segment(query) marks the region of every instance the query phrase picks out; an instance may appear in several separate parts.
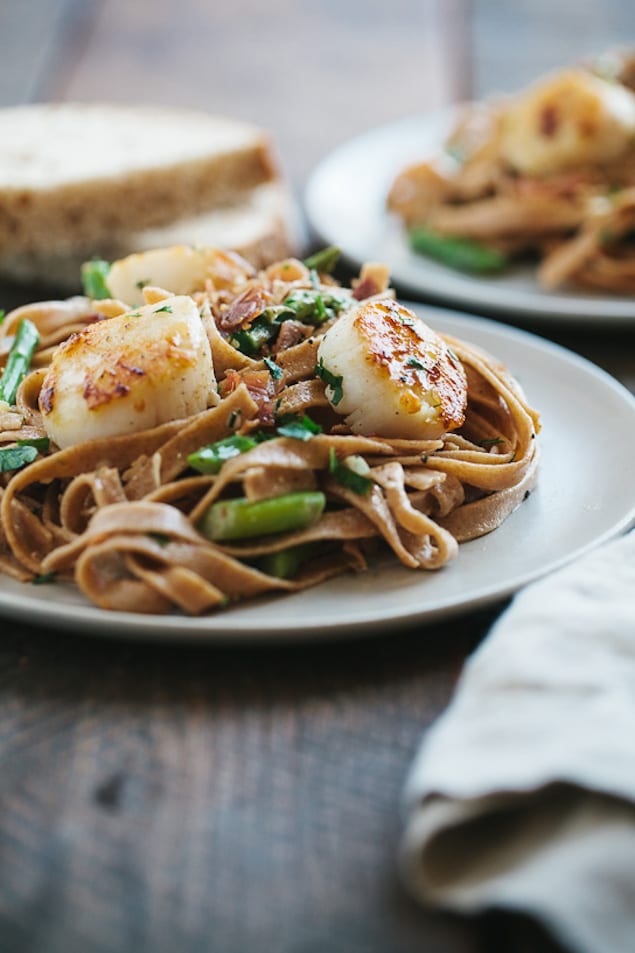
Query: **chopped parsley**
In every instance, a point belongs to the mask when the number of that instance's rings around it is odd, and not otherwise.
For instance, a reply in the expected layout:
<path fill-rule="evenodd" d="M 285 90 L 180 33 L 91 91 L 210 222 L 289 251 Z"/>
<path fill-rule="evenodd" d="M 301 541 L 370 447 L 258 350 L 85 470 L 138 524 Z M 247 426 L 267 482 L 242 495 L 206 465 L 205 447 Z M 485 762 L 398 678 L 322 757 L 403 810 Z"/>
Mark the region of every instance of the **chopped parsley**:
<path fill-rule="evenodd" d="M 340 463 L 332 446 L 329 453 L 329 472 L 336 482 L 359 495 L 368 495 L 375 482 L 364 474 L 371 471 L 363 458 L 356 456 L 350 456 Z"/>
<path fill-rule="evenodd" d="M 170 542 L 170 536 L 166 534 L 158 532 L 150 532 L 148 534 L 149 538 L 153 540 L 163 547 L 167 546 Z"/>
<path fill-rule="evenodd" d="M 305 442 L 309 440 L 314 436 L 322 432 L 322 427 L 306 415 L 290 414 L 281 416 L 277 421 L 277 435 L 297 439 Z"/>
<path fill-rule="evenodd" d="M 406 362 L 406 366 L 414 368 L 420 370 L 425 370 L 425 366 L 419 359 L 415 357 L 410 357 Z"/>
<path fill-rule="evenodd" d="M 314 369 L 314 373 L 331 389 L 332 395 L 332 402 L 335 406 L 342 400 L 343 394 L 343 390 L 342 386 L 343 380 L 343 376 L 334 374 L 325 367 L 323 362 L 323 358 L 320 358 L 318 363 Z"/>
<path fill-rule="evenodd" d="M 44 436 L 39 438 L 19 439 L 16 441 L 19 447 L 27 446 L 34 447 L 39 451 L 48 449 L 50 444 L 50 439 Z"/>
<path fill-rule="evenodd" d="M 263 361 L 269 371 L 271 377 L 274 381 L 278 381 L 282 379 L 283 375 L 283 370 L 275 361 L 268 357 L 264 357 Z"/>
<path fill-rule="evenodd" d="M 17 440 L 15 447 L 5 447 L 0 449 L 0 472 L 7 472 L 19 469 L 32 462 L 36 459 L 40 451 L 48 449 L 50 442 L 49 437 L 36 438 Z"/>
<path fill-rule="evenodd" d="M 315 315 L 318 323 L 323 323 L 327 318 L 326 306 L 321 292 L 320 281 L 317 271 L 313 268 L 310 272 L 310 277 L 313 288 L 316 293 L 315 296 Z"/>
<path fill-rule="evenodd" d="M 168 305 L 165 305 L 161 307 L 156 309 L 155 309 L 153 313 L 161 313 L 163 312 L 168 313 L 172 313 L 172 307 Z"/>
<path fill-rule="evenodd" d="M 6 472 L 19 469 L 28 464 L 33 462 L 38 456 L 38 450 L 35 446 L 23 445 L 25 446 L 7 447 L 0 449 L 0 472 Z"/>
<path fill-rule="evenodd" d="M 56 581 L 56 574 L 53 570 L 49 572 L 40 574 L 35 576 L 32 581 L 32 585 L 41 585 L 48 584 L 52 583 Z"/>
<path fill-rule="evenodd" d="M 2 324 L 6 316 L 6 312 L 4 309 L 0 309 L 0 324 Z"/>

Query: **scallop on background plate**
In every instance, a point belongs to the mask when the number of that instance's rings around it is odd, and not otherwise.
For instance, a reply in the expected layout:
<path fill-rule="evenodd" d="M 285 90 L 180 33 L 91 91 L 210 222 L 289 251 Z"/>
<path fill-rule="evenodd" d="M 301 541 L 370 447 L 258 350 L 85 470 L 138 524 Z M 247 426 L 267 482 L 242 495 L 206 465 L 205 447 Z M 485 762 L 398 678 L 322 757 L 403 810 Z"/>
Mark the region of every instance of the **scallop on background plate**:
<path fill-rule="evenodd" d="M 535 268 L 523 265 L 513 266 L 499 276 L 478 277 L 461 273 L 410 250 L 401 221 L 386 211 L 386 198 L 395 176 L 410 164 L 423 161 L 442 152 L 446 138 L 454 126 L 460 106 L 429 114 L 407 118 L 373 129 L 338 147 L 319 164 L 311 175 L 304 196 L 305 210 L 310 226 L 325 244 L 339 246 L 348 261 L 358 266 L 367 261 L 382 261 L 390 267 L 392 282 L 402 294 L 437 301 L 506 319 L 511 323 L 555 319 L 587 325 L 613 323 L 635 326 L 635 297 L 617 296 L 569 291 L 545 291 L 536 283 Z"/>
<path fill-rule="evenodd" d="M 635 524 L 635 441 L 624 437 L 635 433 L 635 400 L 621 384 L 591 363 L 554 344 L 497 322 L 411 305 L 434 328 L 482 347 L 503 361 L 520 382 L 530 401 L 541 413 L 541 468 L 538 485 L 528 499 L 493 533 L 460 546 L 458 557 L 438 572 L 410 571 L 388 556 L 381 566 L 359 575 L 348 574 L 299 593 L 268 597 L 237 605 L 206 617 L 152 616 L 103 611 L 86 602 L 75 588 L 63 583 L 35 586 L 0 576 L 0 613 L 31 623 L 94 636 L 197 642 L 271 642 L 333 639 L 394 630 L 400 626 L 423 624 L 493 603 Z"/>

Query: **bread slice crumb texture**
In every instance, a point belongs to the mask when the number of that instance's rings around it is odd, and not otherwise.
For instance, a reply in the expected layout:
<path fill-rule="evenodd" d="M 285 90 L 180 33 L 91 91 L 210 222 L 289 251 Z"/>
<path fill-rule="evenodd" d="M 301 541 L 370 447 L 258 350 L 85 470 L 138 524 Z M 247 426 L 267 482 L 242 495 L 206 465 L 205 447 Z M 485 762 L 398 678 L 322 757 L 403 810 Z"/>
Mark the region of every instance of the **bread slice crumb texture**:
<path fill-rule="evenodd" d="M 165 226 L 176 219 L 197 215 L 241 200 L 253 187 L 280 178 L 278 160 L 270 137 L 257 127 L 229 118 L 193 111 L 157 107 L 74 103 L 66 104 L 36 104 L 0 110 L 0 253 L 49 249 L 53 240 L 58 250 L 92 243 L 116 231 L 134 231 Z"/>

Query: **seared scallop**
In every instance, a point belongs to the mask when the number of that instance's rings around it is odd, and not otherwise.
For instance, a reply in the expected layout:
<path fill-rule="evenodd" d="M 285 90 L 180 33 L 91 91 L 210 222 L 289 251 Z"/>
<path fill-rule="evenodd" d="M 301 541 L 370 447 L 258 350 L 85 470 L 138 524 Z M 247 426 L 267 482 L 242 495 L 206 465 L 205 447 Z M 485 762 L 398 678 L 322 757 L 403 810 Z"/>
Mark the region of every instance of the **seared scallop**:
<path fill-rule="evenodd" d="M 465 372 L 459 360 L 441 338 L 409 309 L 390 299 L 365 301 L 344 315 L 326 332 L 318 351 L 318 372 L 327 385 L 326 394 L 334 410 L 343 417 L 353 433 L 408 439 L 434 439 L 464 423 L 467 400 L 467 384 Z"/>
<path fill-rule="evenodd" d="M 589 163 L 609 162 L 618 158 L 631 147 L 635 133 L 635 93 L 618 84 L 606 81 L 582 69 L 570 69 L 549 76 L 512 101 L 502 117 L 501 154 L 513 167 L 526 174 L 533 175 L 551 174 Z"/>
<path fill-rule="evenodd" d="M 64 448 L 90 439 L 135 432 L 175 419 L 180 419 L 201 411 L 217 401 L 216 386 L 210 346 L 204 325 L 194 301 L 189 296 L 176 296 L 88 326 L 65 341 L 55 352 L 40 392 L 39 403 L 47 433 L 59 447 Z"/>
<path fill-rule="evenodd" d="M 176 295 L 191 294 L 204 288 L 208 279 L 218 288 L 239 286 L 255 273 L 249 263 L 234 253 L 211 247 L 194 247 L 179 245 L 136 253 L 113 262 L 106 277 L 106 285 L 111 296 L 132 306 L 143 301 L 143 286 L 158 286 Z"/>

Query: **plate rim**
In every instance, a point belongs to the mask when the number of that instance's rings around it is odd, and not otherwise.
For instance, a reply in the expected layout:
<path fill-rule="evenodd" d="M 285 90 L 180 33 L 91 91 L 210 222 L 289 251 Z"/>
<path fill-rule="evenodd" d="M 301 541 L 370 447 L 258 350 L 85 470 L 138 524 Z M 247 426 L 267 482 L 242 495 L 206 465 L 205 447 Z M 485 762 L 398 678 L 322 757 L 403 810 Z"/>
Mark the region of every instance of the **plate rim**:
<path fill-rule="evenodd" d="M 404 629 L 431 624 L 441 618 L 451 618 L 501 601 L 540 578 L 551 573 L 596 547 L 628 530 L 635 522 L 635 495 L 632 504 L 601 533 L 564 555 L 498 583 L 482 585 L 469 598 L 461 598 L 459 594 L 430 604 L 419 611 L 402 613 L 387 609 L 373 616 L 335 623 L 310 622 L 300 626 L 291 619 L 283 619 L 258 631 L 253 626 L 232 622 L 232 616 L 258 603 L 254 599 L 213 615 L 197 617 L 175 615 L 151 616 L 119 611 L 108 612 L 90 604 L 57 602 L 53 611 L 49 600 L 26 600 L 31 611 L 24 611 L 25 593 L 15 594 L 2 588 L 7 577 L 0 577 L 0 615 L 19 619 L 28 624 L 41 624 L 48 629 L 62 626 L 69 632 L 82 631 L 84 635 L 140 641 L 218 644 L 276 644 L 341 641 L 385 633 L 390 627 Z M 518 344 L 529 344 L 540 352 L 551 352 L 555 357 L 611 390 L 635 419 L 635 396 L 613 376 L 586 358 L 558 344 L 527 331 L 482 317 L 468 316 L 460 312 L 423 305 L 419 302 L 405 302 L 444 334 L 444 326 L 457 326 L 467 337 L 475 328 Z M 286 598 L 273 595 L 265 600 Z"/>

